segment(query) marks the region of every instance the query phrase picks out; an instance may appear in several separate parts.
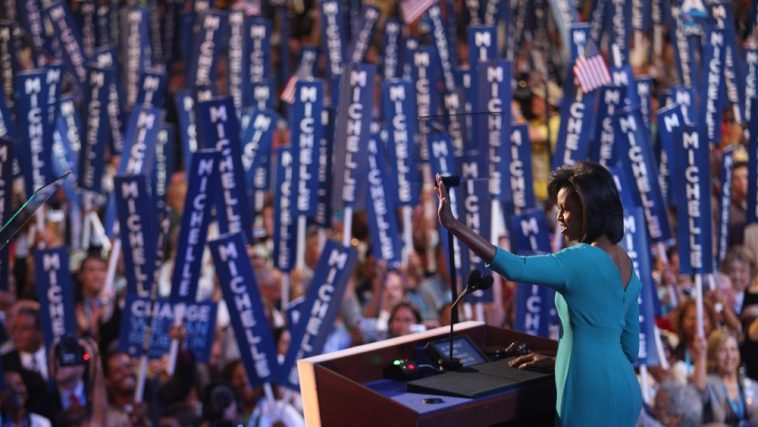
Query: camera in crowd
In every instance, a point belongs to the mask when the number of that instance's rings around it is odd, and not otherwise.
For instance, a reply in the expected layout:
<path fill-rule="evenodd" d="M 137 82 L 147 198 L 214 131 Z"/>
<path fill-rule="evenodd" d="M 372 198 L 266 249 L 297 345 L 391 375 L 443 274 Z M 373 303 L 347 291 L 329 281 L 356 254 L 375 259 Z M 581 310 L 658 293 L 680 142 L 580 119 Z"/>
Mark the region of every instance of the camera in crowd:
<path fill-rule="evenodd" d="M 60 339 L 56 346 L 56 362 L 60 367 L 85 365 L 89 357 L 85 350 L 75 337 L 65 336 L 60 338 Z"/>

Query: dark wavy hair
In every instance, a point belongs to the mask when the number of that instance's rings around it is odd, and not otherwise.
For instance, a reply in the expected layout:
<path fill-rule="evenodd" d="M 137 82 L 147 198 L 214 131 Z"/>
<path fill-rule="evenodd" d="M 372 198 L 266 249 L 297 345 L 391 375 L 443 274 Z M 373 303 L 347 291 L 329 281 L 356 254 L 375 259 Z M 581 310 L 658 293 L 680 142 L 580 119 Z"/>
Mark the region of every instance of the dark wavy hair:
<path fill-rule="evenodd" d="M 565 166 L 553 171 L 548 184 L 549 197 L 555 202 L 559 190 L 563 188 L 572 188 L 577 194 L 581 202 L 583 211 L 582 215 L 584 228 L 580 241 L 584 243 L 591 243 L 604 234 L 614 244 L 619 242 L 622 238 L 624 233 L 623 224 L 623 208 L 615 181 L 610 172 L 600 164 L 589 161 L 582 161 L 572 166 Z"/>

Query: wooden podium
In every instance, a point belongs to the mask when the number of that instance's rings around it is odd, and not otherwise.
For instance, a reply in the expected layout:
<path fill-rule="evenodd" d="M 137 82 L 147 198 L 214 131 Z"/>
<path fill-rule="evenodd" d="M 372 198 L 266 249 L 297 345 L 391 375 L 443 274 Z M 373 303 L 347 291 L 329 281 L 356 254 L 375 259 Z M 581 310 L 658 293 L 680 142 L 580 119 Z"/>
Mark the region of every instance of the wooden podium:
<path fill-rule="evenodd" d="M 413 359 L 419 348 L 427 342 L 443 339 L 449 335 L 449 326 L 378 342 L 299 360 L 298 370 L 307 426 L 478 426 L 505 425 L 554 426 L 555 388 L 553 375 L 543 376 L 536 380 L 483 397 L 474 399 L 406 392 L 404 382 L 384 378 L 383 369 L 395 359 Z M 506 347 L 513 341 L 522 342 L 539 351 L 555 351 L 557 342 L 486 325 L 479 322 L 463 322 L 455 325 L 455 335 L 467 335 L 479 348 Z"/>

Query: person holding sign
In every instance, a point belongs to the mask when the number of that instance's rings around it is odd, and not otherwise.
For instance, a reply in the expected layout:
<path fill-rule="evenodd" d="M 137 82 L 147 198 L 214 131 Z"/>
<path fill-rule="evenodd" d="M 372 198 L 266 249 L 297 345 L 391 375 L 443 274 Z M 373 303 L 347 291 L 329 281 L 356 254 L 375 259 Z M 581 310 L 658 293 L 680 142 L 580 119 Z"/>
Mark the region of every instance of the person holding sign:
<path fill-rule="evenodd" d="M 441 224 L 486 261 L 490 267 L 510 280 L 550 287 L 556 291 L 556 306 L 562 323 L 563 333 L 559 343 L 555 369 L 558 424 L 564 426 L 634 425 L 639 417 L 642 402 L 641 393 L 632 364 L 637 358 L 639 346 L 639 309 L 637 301 L 642 285 L 626 252 L 617 244 L 623 236 L 623 210 L 618 191 L 611 174 L 598 163 L 581 162 L 576 165 L 557 169 L 550 178 L 547 191 L 559 208 L 557 220 L 565 239 L 575 244 L 555 254 L 534 256 L 517 256 L 491 244 L 489 240 L 476 234 L 453 216 L 448 193 L 441 176 L 437 175 L 435 191 L 439 198 L 438 215 Z"/>
<path fill-rule="evenodd" d="M 758 390 L 758 383 L 740 375 L 739 369 L 741 362 L 737 335 L 727 330 L 717 329 L 710 334 L 706 343 L 705 338 L 699 337 L 697 344 L 697 354 L 692 382 L 702 395 L 704 408 L 703 423 L 716 423 L 734 426 L 753 426 L 758 425 L 758 401 L 753 397 Z"/>

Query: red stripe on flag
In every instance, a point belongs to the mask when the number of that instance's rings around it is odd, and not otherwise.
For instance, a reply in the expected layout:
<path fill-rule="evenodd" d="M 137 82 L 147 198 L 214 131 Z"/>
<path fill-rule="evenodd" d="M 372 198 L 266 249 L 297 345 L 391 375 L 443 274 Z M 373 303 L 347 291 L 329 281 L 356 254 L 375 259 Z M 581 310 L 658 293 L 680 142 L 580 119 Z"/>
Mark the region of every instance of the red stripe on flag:
<path fill-rule="evenodd" d="M 413 22 L 419 17 L 429 8 L 434 4 L 435 0 L 401 0 L 400 7 L 403 15 L 404 23 L 409 24 Z"/>
<path fill-rule="evenodd" d="M 292 75 L 288 81 L 280 97 L 280 99 L 289 104 L 293 104 L 295 100 L 295 92 L 296 84 L 298 80 L 297 75 Z"/>

